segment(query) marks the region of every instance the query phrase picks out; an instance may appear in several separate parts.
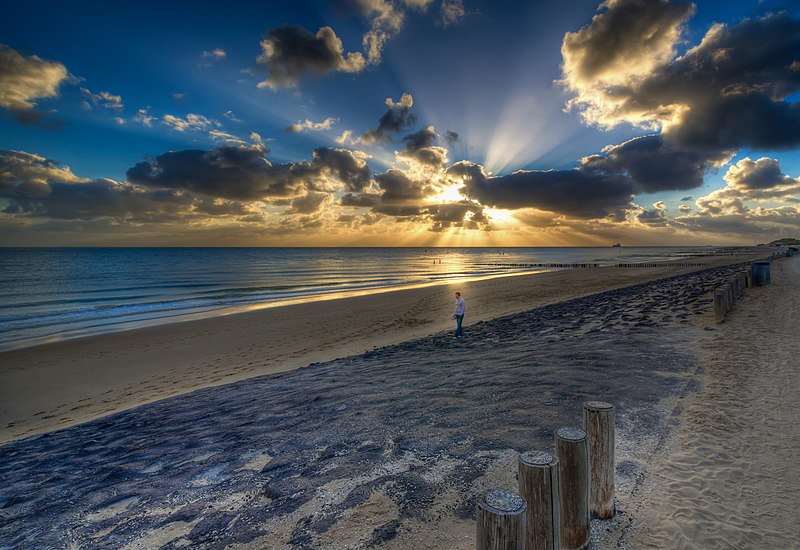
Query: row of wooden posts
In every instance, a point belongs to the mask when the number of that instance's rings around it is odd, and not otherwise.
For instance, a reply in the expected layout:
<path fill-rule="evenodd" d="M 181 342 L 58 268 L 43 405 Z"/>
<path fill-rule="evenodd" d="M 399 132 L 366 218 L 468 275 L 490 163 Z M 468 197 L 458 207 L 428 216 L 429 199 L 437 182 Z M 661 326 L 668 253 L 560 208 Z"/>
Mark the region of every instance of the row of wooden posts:
<path fill-rule="evenodd" d="M 555 434 L 555 454 L 543 451 L 530 451 L 521 453 L 518 459 L 518 491 L 498 489 L 488 491 L 478 498 L 476 520 L 477 525 L 476 550 L 574 550 L 587 548 L 590 540 L 590 514 L 602 519 L 613 518 L 615 511 L 614 476 L 615 468 L 615 410 L 612 404 L 599 401 L 584 402 L 584 428 L 570 427 L 558 429 Z"/>
<path fill-rule="evenodd" d="M 598 263 L 479 263 L 478 266 L 502 267 L 517 268 L 521 267 L 534 268 L 597 268 L 602 265 Z M 709 265 L 708 263 L 663 262 L 656 263 L 626 263 L 610 264 L 610 267 L 626 268 L 633 267 L 645 268 L 662 267 L 705 267 Z"/>
<path fill-rule="evenodd" d="M 727 315 L 732 309 L 736 301 L 741 295 L 746 288 L 750 288 L 754 286 L 763 286 L 771 282 L 771 265 L 769 261 L 758 261 L 754 263 L 745 270 L 737 273 L 721 286 L 715 289 L 714 294 L 713 306 L 715 319 L 716 323 L 722 323 Z"/>

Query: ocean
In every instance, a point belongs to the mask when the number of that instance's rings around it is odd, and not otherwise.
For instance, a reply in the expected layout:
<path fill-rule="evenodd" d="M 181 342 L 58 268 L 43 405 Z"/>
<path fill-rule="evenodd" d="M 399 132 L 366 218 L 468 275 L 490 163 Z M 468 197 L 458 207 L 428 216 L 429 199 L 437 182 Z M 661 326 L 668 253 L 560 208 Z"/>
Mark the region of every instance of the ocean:
<path fill-rule="evenodd" d="M 673 261 L 715 252 L 713 247 L 555 247 L 551 248 L 0 248 L 0 351 L 71 338 L 249 310 L 297 302 L 384 291 L 411 286 L 429 285 L 555 269 L 551 264 L 597 264 L 601 266 L 649 261 Z M 548 264 L 541 267 L 521 264 Z"/>

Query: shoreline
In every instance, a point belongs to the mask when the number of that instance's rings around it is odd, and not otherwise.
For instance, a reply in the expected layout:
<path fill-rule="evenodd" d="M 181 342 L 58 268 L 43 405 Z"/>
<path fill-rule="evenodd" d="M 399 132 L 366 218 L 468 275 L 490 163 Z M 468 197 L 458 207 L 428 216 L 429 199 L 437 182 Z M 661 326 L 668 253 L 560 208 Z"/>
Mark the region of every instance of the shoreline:
<path fill-rule="evenodd" d="M 0 353 L 0 438 L 2 443 L 69 426 L 198 389 L 300 368 L 316 363 L 359 354 L 381 347 L 400 343 L 452 329 L 452 290 L 461 290 L 468 302 L 465 329 L 473 324 L 575 298 L 679 274 L 700 271 L 706 267 L 680 268 L 666 265 L 661 267 L 584 269 L 566 270 L 440 285 L 324 301 L 316 301 L 63 341 Z M 758 256 L 750 255 L 708 258 L 709 267 L 753 260 Z"/>
<path fill-rule="evenodd" d="M 653 454 L 640 455 L 672 431 L 676 413 L 669 403 L 697 391 L 694 374 L 701 365 L 697 343 L 716 333 L 709 292 L 741 268 L 739 264 L 689 272 L 646 276 L 638 269 L 600 280 L 554 276 L 521 285 L 519 279 L 474 285 L 467 299 L 472 309 L 500 301 L 501 309 L 550 300 L 550 304 L 468 325 L 463 342 L 444 332 L 294 370 L 198 390 L 37 437 L 7 443 L 0 448 L 0 477 L 7 482 L 0 492 L 1 536 L 20 547 L 78 545 L 122 548 L 206 546 L 242 549 L 334 547 L 435 548 L 474 549 L 475 496 L 489 488 L 515 488 L 515 464 L 519 451 L 552 448 L 554 429 L 580 421 L 583 401 L 600 399 L 616 403 L 621 444 L 635 455 L 619 463 L 620 486 L 635 486 Z M 618 288 L 567 300 L 562 295 L 613 284 Z M 427 312 L 438 298 L 421 292 Z M 440 297 L 450 314 L 452 295 Z M 594 522 L 593 530 L 605 531 L 609 524 Z"/>

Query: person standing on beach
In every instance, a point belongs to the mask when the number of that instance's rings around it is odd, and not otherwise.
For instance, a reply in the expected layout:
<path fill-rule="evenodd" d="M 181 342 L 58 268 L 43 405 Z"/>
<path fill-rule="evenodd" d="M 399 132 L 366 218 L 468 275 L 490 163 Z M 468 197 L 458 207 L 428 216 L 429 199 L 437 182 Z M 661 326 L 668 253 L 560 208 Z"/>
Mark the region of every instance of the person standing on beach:
<path fill-rule="evenodd" d="M 454 336 L 454 338 L 459 339 L 463 337 L 462 323 L 465 312 L 466 307 L 465 300 L 461 296 L 461 292 L 455 292 L 455 312 L 453 318 L 455 319 L 457 324 Z"/>

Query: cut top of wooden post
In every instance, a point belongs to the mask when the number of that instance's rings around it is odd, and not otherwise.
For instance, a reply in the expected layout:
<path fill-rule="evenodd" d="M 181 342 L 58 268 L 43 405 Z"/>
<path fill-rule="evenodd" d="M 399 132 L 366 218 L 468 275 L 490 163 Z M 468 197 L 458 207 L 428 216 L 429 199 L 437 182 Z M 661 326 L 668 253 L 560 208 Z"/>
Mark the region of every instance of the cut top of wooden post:
<path fill-rule="evenodd" d="M 614 410 L 614 405 L 606 402 L 598 401 L 588 401 L 584 403 L 584 409 L 592 411 L 605 411 Z"/>
<path fill-rule="evenodd" d="M 516 515 L 525 510 L 527 506 L 524 499 L 515 492 L 510 490 L 497 489 L 491 490 L 485 493 L 479 503 L 483 508 L 493 513 L 500 515 Z"/>
<path fill-rule="evenodd" d="M 520 458 L 523 463 L 529 466 L 535 467 L 548 466 L 552 464 L 554 460 L 554 456 L 550 453 L 542 451 L 528 451 L 521 454 Z"/>
<path fill-rule="evenodd" d="M 583 440 L 587 438 L 587 433 L 583 430 L 579 428 L 575 427 L 566 427 L 556 430 L 556 437 L 568 441 L 573 441 L 577 442 Z"/>

